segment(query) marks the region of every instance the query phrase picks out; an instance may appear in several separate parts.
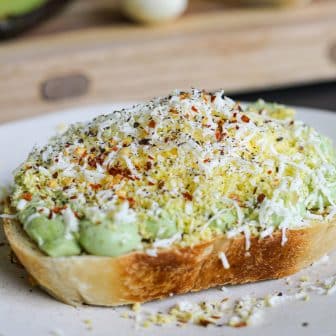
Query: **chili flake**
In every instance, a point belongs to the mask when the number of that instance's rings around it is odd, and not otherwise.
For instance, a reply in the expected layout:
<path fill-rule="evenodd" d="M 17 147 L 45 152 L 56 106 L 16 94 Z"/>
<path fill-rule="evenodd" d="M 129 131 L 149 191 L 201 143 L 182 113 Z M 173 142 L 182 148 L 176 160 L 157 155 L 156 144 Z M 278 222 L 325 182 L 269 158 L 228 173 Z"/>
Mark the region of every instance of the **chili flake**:
<path fill-rule="evenodd" d="M 182 192 L 183 197 L 187 200 L 190 201 L 194 200 L 193 199 L 192 195 L 188 192 L 184 192 L 183 194 Z"/>
<path fill-rule="evenodd" d="M 22 194 L 22 198 L 27 201 L 31 201 L 32 199 L 32 194 L 28 192 L 26 192 Z"/>
<path fill-rule="evenodd" d="M 262 193 L 258 195 L 257 199 L 258 203 L 262 203 L 266 197 L 265 194 Z"/>
<path fill-rule="evenodd" d="M 97 190 L 101 189 L 102 186 L 99 184 L 90 184 L 90 186 L 93 190 L 97 191 Z"/>
<path fill-rule="evenodd" d="M 150 120 L 148 124 L 148 127 L 153 128 L 157 127 L 156 126 L 156 122 L 154 120 Z"/>

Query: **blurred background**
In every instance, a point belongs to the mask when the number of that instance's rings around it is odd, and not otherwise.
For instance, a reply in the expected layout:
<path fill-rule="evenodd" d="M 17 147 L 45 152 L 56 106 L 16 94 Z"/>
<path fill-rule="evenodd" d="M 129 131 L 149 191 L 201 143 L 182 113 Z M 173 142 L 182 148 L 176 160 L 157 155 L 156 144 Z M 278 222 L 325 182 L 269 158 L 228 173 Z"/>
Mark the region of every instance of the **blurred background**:
<path fill-rule="evenodd" d="M 75 106 L 143 100 L 158 95 L 165 95 L 174 89 L 188 89 L 196 87 L 212 91 L 224 87 L 226 94 L 240 100 L 254 100 L 258 98 L 290 104 L 336 110 L 336 0 L 135 0 L 0 0 L 0 123 Z"/>

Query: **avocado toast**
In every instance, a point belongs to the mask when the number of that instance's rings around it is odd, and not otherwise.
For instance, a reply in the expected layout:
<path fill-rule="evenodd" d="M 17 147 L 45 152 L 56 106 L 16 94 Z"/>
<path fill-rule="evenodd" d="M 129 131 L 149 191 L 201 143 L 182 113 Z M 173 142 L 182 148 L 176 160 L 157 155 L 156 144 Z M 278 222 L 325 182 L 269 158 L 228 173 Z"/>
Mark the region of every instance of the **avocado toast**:
<path fill-rule="evenodd" d="M 72 125 L 66 133 L 51 139 L 45 147 L 34 149 L 29 157 L 15 173 L 15 186 L 7 210 L 17 215 L 16 219 L 6 220 L 5 229 L 13 250 L 30 273 L 48 291 L 63 301 L 71 304 L 86 303 L 102 305 L 115 305 L 146 301 L 174 294 L 203 289 L 222 284 L 233 284 L 281 277 L 296 272 L 334 247 L 334 229 L 336 166 L 335 152 L 330 140 L 320 135 L 313 129 L 294 119 L 294 111 L 281 105 L 259 102 L 244 107 L 224 96 L 223 91 L 212 94 L 194 89 L 190 92 L 175 92 L 168 97 L 155 99 L 148 103 L 99 117 L 90 122 Z"/>

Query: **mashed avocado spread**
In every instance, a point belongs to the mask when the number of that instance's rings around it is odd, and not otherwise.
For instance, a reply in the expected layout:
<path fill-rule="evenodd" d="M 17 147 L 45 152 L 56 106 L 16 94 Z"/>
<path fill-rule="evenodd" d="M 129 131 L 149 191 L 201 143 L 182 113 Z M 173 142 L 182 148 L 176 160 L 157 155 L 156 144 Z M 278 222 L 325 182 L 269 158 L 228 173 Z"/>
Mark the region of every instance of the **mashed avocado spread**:
<path fill-rule="evenodd" d="M 194 89 L 190 92 L 175 92 L 168 97 L 155 99 L 146 104 L 100 116 L 90 122 L 71 125 L 64 134 L 53 138 L 42 148 L 35 148 L 15 173 L 15 185 L 11 200 L 25 231 L 46 254 L 54 257 L 77 255 L 83 253 L 106 256 L 117 256 L 137 250 L 155 254 L 157 249 L 174 245 L 189 246 L 222 234 L 232 237 L 243 233 L 246 238 L 246 249 L 249 249 L 249 236 L 258 236 L 263 238 L 278 230 L 282 231 L 282 243 L 286 243 L 286 230 L 306 226 L 315 220 L 329 221 L 336 213 L 336 155 L 331 141 L 300 121 L 294 121 L 294 111 L 281 105 L 258 102 L 245 107 L 224 96 L 222 91 L 212 94 Z"/>

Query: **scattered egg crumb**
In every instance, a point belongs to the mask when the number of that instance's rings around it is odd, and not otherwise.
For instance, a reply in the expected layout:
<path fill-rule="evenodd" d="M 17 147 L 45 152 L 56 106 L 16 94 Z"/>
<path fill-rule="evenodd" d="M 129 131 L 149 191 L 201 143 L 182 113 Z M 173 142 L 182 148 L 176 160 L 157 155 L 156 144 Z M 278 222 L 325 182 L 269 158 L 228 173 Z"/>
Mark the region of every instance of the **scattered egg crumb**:
<path fill-rule="evenodd" d="M 186 300 L 181 301 L 164 311 L 155 312 L 148 311 L 144 308 L 140 310 L 140 305 L 135 303 L 132 307 L 132 312 L 125 312 L 121 314 L 122 317 L 135 320 L 141 327 L 146 328 L 153 326 L 175 325 L 180 327 L 186 325 L 195 325 L 205 327 L 211 325 L 217 327 L 228 327 L 239 328 L 258 325 L 262 324 L 268 309 L 293 301 L 297 301 L 306 302 L 310 300 L 310 293 L 321 295 L 330 295 L 336 292 L 336 275 L 320 280 L 311 281 L 309 277 L 304 275 L 296 279 L 298 280 L 286 278 L 287 285 L 294 286 L 283 291 L 274 292 L 263 296 L 255 296 L 249 295 L 239 298 L 234 299 L 226 297 L 216 301 L 206 300 L 196 303 Z M 219 289 L 224 292 L 228 292 L 227 288 L 224 286 Z"/>
<path fill-rule="evenodd" d="M 86 326 L 87 330 L 91 330 L 93 329 L 92 320 L 88 319 L 84 319 L 83 322 Z"/>
<path fill-rule="evenodd" d="M 301 278 L 300 276 L 300 281 L 302 282 L 306 282 L 309 281 L 309 277 L 307 276 L 302 276 Z"/>
<path fill-rule="evenodd" d="M 135 312 L 139 312 L 141 309 L 141 304 L 140 303 L 136 303 L 132 305 L 132 310 Z"/>
<path fill-rule="evenodd" d="M 56 132 L 60 135 L 61 135 L 67 131 L 69 127 L 69 125 L 64 123 L 59 123 L 56 127 Z"/>

